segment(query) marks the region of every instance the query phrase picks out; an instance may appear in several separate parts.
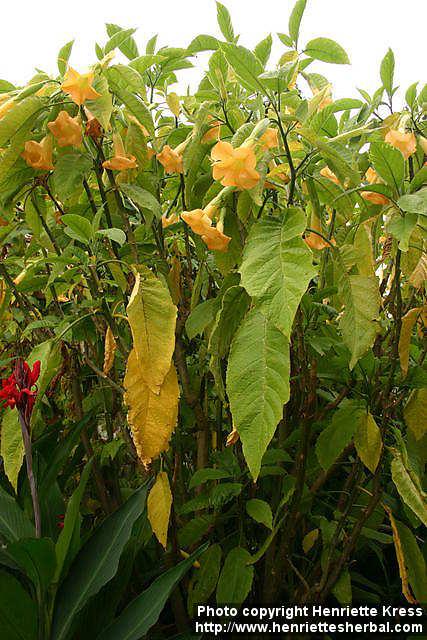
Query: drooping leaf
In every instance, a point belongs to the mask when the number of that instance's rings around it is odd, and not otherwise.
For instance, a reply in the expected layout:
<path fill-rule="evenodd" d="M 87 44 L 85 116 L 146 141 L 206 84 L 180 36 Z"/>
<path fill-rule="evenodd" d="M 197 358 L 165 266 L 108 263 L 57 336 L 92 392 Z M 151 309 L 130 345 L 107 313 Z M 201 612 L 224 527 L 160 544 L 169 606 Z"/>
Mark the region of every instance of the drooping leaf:
<path fill-rule="evenodd" d="M 411 431 L 417 440 L 420 440 L 427 432 L 427 422 L 426 418 L 427 412 L 427 388 L 421 388 L 419 389 L 414 389 L 411 394 L 409 399 L 404 409 L 404 418 L 407 426 Z"/>
<path fill-rule="evenodd" d="M 42 98 L 31 96 L 16 103 L 0 120 L 0 147 L 4 147 L 18 132 L 26 130 L 32 123 L 36 114 L 42 109 L 43 103 Z"/>
<path fill-rule="evenodd" d="M 358 361 L 373 345 L 377 332 L 377 321 L 379 314 L 379 306 L 380 302 L 378 284 L 376 276 L 349 275 L 343 267 L 339 282 L 340 297 L 344 305 L 344 311 L 341 317 L 339 325 L 343 335 L 343 339 L 351 354 L 349 366 L 352 370 Z"/>
<path fill-rule="evenodd" d="M 302 543 L 303 550 L 305 554 L 308 554 L 309 552 L 312 548 L 317 540 L 319 536 L 319 529 L 317 528 L 312 530 L 304 536 Z"/>
<path fill-rule="evenodd" d="M 152 460 L 156 458 L 169 447 L 169 441 L 176 424 L 178 412 L 179 389 L 175 366 L 171 364 L 168 372 L 158 392 L 154 393 L 147 385 L 142 374 L 142 367 L 133 348 L 129 356 L 124 384 L 126 391 L 124 398 L 125 402 L 128 406 L 128 420 L 131 430 L 133 439 L 138 455 L 143 462 L 147 464 Z"/>
<path fill-rule="evenodd" d="M 405 172 L 405 162 L 402 153 L 397 149 L 383 142 L 377 141 L 370 144 L 370 160 L 376 172 L 385 182 L 389 186 L 398 194 L 402 188 Z"/>
<path fill-rule="evenodd" d="M 380 430 L 371 413 L 368 412 L 360 417 L 354 439 L 356 449 L 359 456 L 367 468 L 373 473 L 375 473 L 381 455 L 383 443 Z"/>
<path fill-rule="evenodd" d="M 221 565 L 222 550 L 220 544 L 213 544 L 199 558 L 200 568 L 195 573 L 194 578 L 194 582 L 188 596 L 188 609 L 191 616 L 195 605 L 206 603 L 214 591 L 218 581 Z"/>
<path fill-rule="evenodd" d="M 257 522 L 265 525 L 267 528 L 272 529 L 273 527 L 273 517 L 270 505 L 266 501 L 254 498 L 246 502 L 246 510 L 249 516 Z"/>
<path fill-rule="evenodd" d="M 282 416 L 283 407 L 289 398 L 289 344 L 284 335 L 259 311 L 254 309 L 244 319 L 232 342 L 227 371 L 227 389 L 233 421 L 242 441 L 244 455 L 252 476 L 256 480 L 260 470 L 262 458 Z"/>
<path fill-rule="evenodd" d="M 252 585 L 254 573 L 254 567 L 248 564 L 252 558 L 250 554 L 247 550 L 240 547 L 234 547 L 228 554 L 225 560 L 218 582 L 216 594 L 216 599 L 218 604 L 231 604 L 238 605 L 242 603 L 248 595 Z"/>
<path fill-rule="evenodd" d="M 401 330 L 399 340 L 399 352 L 400 364 L 403 376 L 405 378 L 408 372 L 410 352 L 409 351 L 411 340 L 412 332 L 421 311 L 421 308 L 416 307 L 416 308 L 411 309 L 402 317 Z"/>
<path fill-rule="evenodd" d="M 1 440 L 0 445 L 0 454 L 3 460 L 4 471 L 15 491 L 17 490 L 18 475 L 21 468 L 24 457 L 24 447 L 18 411 L 15 409 L 7 409 L 3 411 L 0 436 Z"/>
<path fill-rule="evenodd" d="M 261 220 L 253 225 L 247 240 L 240 269 L 242 284 L 250 295 L 255 299 L 261 311 L 286 337 L 290 336 L 295 315 L 300 301 L 316 271 L 312 265 L 312 253 L 300 237 L 306 226 L 306 218 L 301 209 L 290 208 L 282 221 L 271 219 Z"/>
<path fill-rule="evenodd" d="M 350 442 L 355 433 L 358 428 L 360 420 L 365 418 L 366 414 L 366 406 L 362 402 L 353 399 L 349 400 L 345 399 L 335 412 L 330 423 L 320 434 L 316 443 L 316 451 L 317 457 L 323 469 L 327 470 L 334 462 L 343 450 Z"/>
<path fill-rule="evenodd" d="M 95 595 L 116 573 L 122 551 L 131 534 L 133 524 L 142 512 L 145 506 L 147 488 L 145 484 L 133 494 L 124 505 L 106 519 L 102 524 L 92 535 L 81 549 L 72 566 L 68 575 L 58 591 L 55 606 L 52 627 L 52 640 L 65 640 L 68 636 L 73 624 L 74 619 L 87 602 L 91 596 Z"/>
<path fill-rule="evenodd" d="M 108 375 L 112 368 L 114 363 L 115 354 L 117 345 L 115 338 L 110 326 L 108 326 L 106 332 L 105 336 L 104 351 L 104 356 L 103 373 Z"/>
<path fill-rule="evenodd" d="M 163 471 L 158 473 L 156 480 L 153 486 L 150 490 L 147 501 L 147 514 L 153 531 L 156 537 L 165 549 L 167 545 L 167 537 L 172 500 L 172 495 L 169 483 L 168 475 Z"/>
<path fill-rule="evenodd" d="M 402 552 L 407 569 L 408 581 L 418 602 L 423 603 L 427 601 L 427 578 L 426 563 L 415 537 L 411 530 L 402 522 L 395 520 L 395 524 L 400 540 Z"/>
<path fill-rule="evenodd" d="M 68 150 L 58 158 L 55 165 L 54 176 L 55 189 L 57 194 L 61 200 L 66 200 L 75 194 L 81 188 L 82 180 L 90 171 L 92 164 L 91 160 L 88 156 L 77 150 Z"/>
<path fill-rule="evenodd" d="M 156 198 L 150 192 L 135 184 L 120 183 L 120 188 L 126 196 L 145 212 L 149 212 L 148 222 L 151 223 L 151 219 L 160 219 L 162 212 L 160 204 Z"/>
<path fill-rule="evenodd" d="M 175 343 L 176 306 L 172 302 L 168 289 L 148 268 L 144 268 L 136 275 L 135 284 L 127 308 L 128 318 L 132 333 L 134 349 L 140 369 L 138 378 L 143 378 L 145 383 L 154 394 L 158 394 L 165 378 L 171 367 L 171 361 Z"/>
<path fill-rule="evenodd" d="M 22 539 L 13 543 L 8 546 L 8 553 L 13 557 L 17 564 L 31 580 L 40 593 L 44 593 L 50 585 L 54 575 L 56 562 L 54 545 L 51 539 L 47 538 L 33 539 Z"/>
<path fill-rule="evenodd" d="M 396 453 L 391 464 L 392 479 L 402 499 L 405 503 L 417 516 L 421 520 L 426 527 L 427 525 L 427 506 L 425 496 L 420 488 L 415 482 L 403 461 L 401 454 Z"/>

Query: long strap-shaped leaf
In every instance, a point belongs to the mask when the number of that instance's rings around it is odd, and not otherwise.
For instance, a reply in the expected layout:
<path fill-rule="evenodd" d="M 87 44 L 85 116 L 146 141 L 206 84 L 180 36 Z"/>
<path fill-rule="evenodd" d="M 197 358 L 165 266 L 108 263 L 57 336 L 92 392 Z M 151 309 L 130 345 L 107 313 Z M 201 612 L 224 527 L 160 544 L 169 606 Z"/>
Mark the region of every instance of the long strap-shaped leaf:
<path fill-rule="evenodd" d="M 103 630 L 97 640 L 138 640 L 145 635 L 156 622 L 169 596 L 177 584 L 192 565 L 196 558 L 207 549 L 208 543 L 198 549 L 194 554 L 156 579 L 151 586 L 134 599 L 123 612 L 107 629 Z"/>
<path fill-rule="evenodd" d="M 75 616 L 83 607 L 91 596 L 95 595 L 116 573 L 122 551 L 131 534 L 132 528 L 134 523 L 143 510 L 146 503 L 147 485 L 143 485 L 119 510 L 109 516 L 82 548 L 71 568 L 69 573 L 59 590 L 54 614 L 52 630 L 52 640 L 65 640 L 68 636 Z"/>
<path fill-rule="evenodd" d="M 8 541 L 16 541 L 23 537 L 34 537 L 35 533 L 33 525 L 20 508 L 14 499 L 5 491 L 0 486 L 0 537 L 4 537 Z"/>

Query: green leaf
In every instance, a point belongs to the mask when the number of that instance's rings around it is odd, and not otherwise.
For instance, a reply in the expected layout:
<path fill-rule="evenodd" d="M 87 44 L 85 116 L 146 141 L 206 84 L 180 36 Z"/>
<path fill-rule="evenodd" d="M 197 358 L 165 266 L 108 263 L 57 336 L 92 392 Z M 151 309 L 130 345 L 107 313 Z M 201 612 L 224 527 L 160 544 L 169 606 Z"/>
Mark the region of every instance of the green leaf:
<path fill-rule="evenodd" d="M 270 33 L 268 36 L 257 44 L 254 50 L 255 55 L 264 67 L 267 63 L 269 59 L 271 53 L 272 43 L 272 37 Z"/>
<path fill-rule="evenodd" d="M 125 245 L 126 239 L 126 235 L 123 230 L 116 228 L 110 228 L 108 229 L 102 229 L 97 231 L 96 234 L 101 236 L 106 237 L 115 242 L 121 246 Z"/>
<path fill-rule="evenodd" d="M 393 51 L 389 47 L 389 49 L 382 61 L 380 69 L 380 74 L 381 80 L 386 91 L 389 96 L 391 96 L 393 91 L 393 85 L 395 65 L 395 60 Z"/>
<path fill-rule="evenodd" d="M 145 507 L 147 491 L 146 484 L 132 495 L 124 505 L 106 519 L 102 524 L 92 535 L 80 551 L 73 564 L 68 575 L 62 584 L 58 592 L 52 626 L 52 640 L 65 640 L 68 636 L 76 616 L 90 598 L 98 592 L 116 573 L 122 551 L 131 534 L 133 525 Z"/>
<path fill-rule="evenodd" d="M 147 224 L 151 224 L 153 217 L 156 219 L 160 219 L 162 214 L 161 206 L 159 202 L 153 194 L 139 186 L 134 184 L 121 183 L 120 188 L 124 194 L 145 212 L 149 212 L 150 216 L 147 220 Z"/>
<path fill-rule="evenodd" d="M 289 27 L 289 34 L 292 40 L 297 47 L 298 41 L 301 21 L 307 4 L 307 0 L 297 0 L 290 15 L 288 29 Z"/>
<path fill-rule="evenodd" d="M 222 551 L 219 544 L 213 544 L 199 558 L 200 568 L 194 574 L 194 582 L 188 598 L 188 609 L 190 616 L 193 615 L 193 609 L 195 605 L 202 604 L 208 601 L 215 589 L 220 574 Z"/>
<path fill-rule="evenodd" d="M 19 416 L 17 409 L 10 409 L 6 408 L 3 412 L 1 428 L 1 441 L 0 454 L 3 459 L 4 471 L 15 491 L 17 490 L 18 477 L 24 457 L 24 447 Z"/>
<path fill-rule="evenodd" d="M 427 580 L 426 563 L 412 531 L 402 522 L 395 520 L 395 522 L 401 544 L 403 555 L 408 574 L 409 583 L 418 602 L 423 603 L 427 602 Z"/>
<path fill-rule="evenodd" d="M 414 213 L 422 215 L 427 216 L 427 187 L 426 187 L 413 194 L 408 194 L 401 197 L 397 202 L 399 206 L 403 211 L 408 212 Z"/>
<path fill-rule="evenodd" d="M 85 217 L 75 214 L 64 214 L 61 218 L 62 222 L 66 225 L 65 231 L 70 237 L 88 245 L 93 238 L 93 230 L 90 221 Z"/>
<path fill-rule="evenodd" d="M 44 396 L 49 386 L 52 379 L 59 371 L 61 362 L 61 356 L 60 347 L 57 342 L 51 340 L 47 340 L 35 346 L 32 350 L 27 359 L 28 363 L 33 366 L 36 360 L 40 360 L 41 364 L 40 375 L 37 382 L 38 390 L 37 396 L 31 419 L 31 424 L 35 423 Z"/>
<path fill-rule="evenodd" d="M 219 41 L 215 37 L 208 35 L 201 34 L 193 39 L 188 47 L 188 52 L 192 54 L 197 53 L 203 51 L 213 51 L 219 49 Z"/>
<path fill-rule="evenodd" d="M 354 439 L 356 449 L 360 458 L 367 468 L 374 474 L 379 462 L 383 445 L 382 442 L 381 432 L 372 415 L 368 412 L 360 417 Z"/>
<path fill-rule="evenodd" d="M 249 516 L 257 522 L 265 525 L 267 528 L 272 529 L 273 527 L 273 517 L 270 505 L 263 500 L 257 499 L 252 499 L 246 502 L 246 510 Z"/>
<path fill-rule="evenodd" d="M 112 96 L 109 90 L 108 82 L 105 76 L 99 74 L 95 76 L 94 85 L 95 90 L 102 95 L 94 100 L 88 100 L 86 104 L 87 108 L 91 113 L 100 123 L 104 130 L 108 130 L 113 107 Z"/>
<path fill-rule="evenodd" d="M 211 355 L 210 364 L 210 368 L 213 374 L 220 398 L 225 399 L 225 392 L 222 371 L 221 360 L 227 356 L 233 337 L 249 307 L 250 299 L 245 290 L 239 286 L 231 286 L 224 294 L 221 308 L 218 312 L 215 323 L 210 336 L 208 349 Z"/>
<path fill-rule="evenodd" d="M 417 224 L 418 218 L 417 214 L 408 212 L 404 215 L 394 212 L 386 225 L 387 231 L 389 233 L 398 240 L 399 249 L 404 252 L 409 251 L 409 243 L 413 232 Z"/>
<path fill-rule="evenodd" d="M 339 407 L 334 414 L 330 423 L 320 434 L 316 443 L 316 455 L 323 469 L 328 470 L 344 449 L 350 442 L 358 427 L 360 420 L 364 419 L 366 415 L 366 407 L 361 401 L 344 399 Z"/>
<path fill-rule="evenodd" d="M 63 75 L 65 74 L 72 49 L 74 43 L 74 39 L 65 44 L 60 50 L 58 54 L 57 63 L 58 69 L 60 74 Z"/>
<path fill-rule="evenodd" d="M 254 570 L 253 566 L 248 565 L 252 558 L 248 551 L 240 547 L 234 547 L 228 554 L 225 560 L 218 582 L 216 594 L 217 604 L 228 604 L 239 605 L 245 600 L 249 593 L 253 582 Z"/>
<path fill-rule="evenodd" d="M 27 537 L 31 537 L 35 536 L 34 526 L 20 508 L 12 496 L 11 496 L 0 486 L 0 536 L 11 542 Z"/>
<path fill-rule="evenodd" d="M 24 129 L 32 125 L 34 118 L 38 111 L 40 111 L 43 105 L 43 101 L 39 97 L 31 96 L 19 102 L 0 119 L 0 147 L 4 147 L 19 131 L 22 127 Z"/>
<path fill-rule="evenodd" d="M 100 633 L 97 640 L 139 640 L 147 634 L 150 629 L 157 621 L 170 595 L 176 586 L 198 557 L 205 550 L 207 545 L 203 545 L 187 559 L 160 575 L 151 585 L 129 604 L 114 622 Z"/>
<path fill-rule="evenodd" d="M 55 191 L 61 200 L 66 200 L 77 192 L 82 189 L 82 181 L 91 169 L 92 163 L 90 158 L 77 150 L 69 150 L 62 154 L 58 159 L 55 166 L 54 177 Z"/>
<path fill-rule="evenodd" d="M 155 135 L 153 119 L 149 110 L 145 104 L 141 99 L 134 95 L 124 86 L 122 86 L 123 79 L 121 70 L 117 65 L 106 72 L 110 88 L 117 97 L 136 118 L 140 123 L 146 127 L 151 136 Z M 126 78 L 124 78 L 124 82 L 126 83 Z"/>
<path fill-rule="evenodd" d="M 254 309 L 244 319 L 232 342 L 227 371 L 227 391 L 234 425 L 240 436 L 243 446 L 243 452 L 252 476 L 256 480 L 260 470 L 262 458 L 274 434 L 277 425 L 282 416 L 284 404 L 289 400 L 289 377 L 290 369 L 288 340 L 259 310 Z"/>
<path fill-rule="evenodd" d="M 244 288 L 255 300 L 257 305 L 267 318 L 286 336 L 290 336 L 295 315 L 300 301 L 316 271 L 312 265 L 312 253 L 303 241 L 301 236 L 306 226 L 306 216 L 301 209 L 289 208 L 285 217 L 281 220 L 271 218 L 258 221 L 251 228 L 244 251 L 240 271 Z"/>
<path fill-rule="evenodd" d="M 216 2 L 217 10 L 217 21 L 221 31 L 225 39 L 229 42 L 234 42 L 235 38 L 234 31 L 230 15 L 228 9 L 222 4 L 220 2 Z"/>
<path fill-rule="evenodd" d="M 137 46 L 133 37 L 128 35 L 123 41 L 116 45 L 120 50 L 129 60 L 133 60 L 139 55 Z M 123 34 L 123 29 L 117 25 L 112 23 L 106 23 L 106 29 L 109 36 L 112 37 L 117 33 L 122 32 Z"/>
<path fill-rule="evenodd" d="M 421 388 L 419 389 L 414 389 L 411 394 L 409 399 L 404 409 L 404 419 L 406 424 L 417 440 L 421 440 L 427 432 L 427 423 L 425 418 L 427 414 L 427 388 Z"/>
<path fill-rule="evenodd" d="M 51 583 L 54 574 L 56 562 L 54 544 L 50 538 L 44 538 L 38 539 L 35 538 L 31 539 L 22 539 L 8 546 L 8 552 L 29 578 L 41 593 L 46 592 Z"/>
<path fill-rule="evenodd" d="M 375 340 L 377 333 L 380 300 L 377 276 L 349 275 L 346 271 L 341 258 L 338 263 L 342 272 L 338 282 L 340 298 L 345 307 L 340 320 L 339 324 L 343 339 L 351 354 L 349 365 L 350 369 L 354 368 L 359 359 L 371 348 Z"/>
<path fill-rule="evenodd" d="M 286 34 L 282 33 L 277 33 L 277 35 L 282 43 L 286 45 L 284 46 L 291 47 L 292 47 L 293 43 L 292 38 Z"/>
<path fill-rule="evenodd" d="M 82 472 L 79 484 L 77 488 L 73 493 L 68 503 L 64 521 L 64 526 L 59 536 L 55 546 L 56 560 L 56 568 L 54 582 L 59 582 L 63 568 L 69 552 L 72 539 L 78 524 L 79 512 L 80 505 L 90 474 L 92 466 L 92 461 L 89 461 Z"/>
<path fill-rule="evenodd" d="M 373 166 L 378 175 L 393 189 L 395 193 L 400 193 L 402 188 L 405 174 L 405 161 L 401 152 L 393 147 L 383 142 L 377 141 L 370 144 L 370 159 Z"/>
<path fill-rule="evenodd" d="M 414 481 L 409 471 L 403 462 L 401 454 L 395 452 L 391 465 L 392 479 L 402 499 L 405 503 L 417 516 L 421 520 L 426 527 L 427 525 L 427 508 L 425 496 L 420 487 Z"/>
<path fill-rule="evenodd" d="M 23 588 L 18 580 L 10 574 L 0 570 L 0 625 L 1 637 L 5 640 L 36 640 L 38 624 L 37 617 L 37 609 L 35 604 L 31 599 L 27 591 Z"/>
<path fill-rule="evenodd" d="M 137 30 L 133 28 L 129 29 L 121 29 L 117 30 L 111 36 L 104 48 L 104 55 L 108 54 L 109 52 L 117 48 L 121 49 L 122 51 L 122 47 Z M 110 28 L 111 31 L 111 25 Z"/>
<path fill-rule="evenodd" d="M 231 474 L 223 469 L 209 468 L 204 468 L 196 471 L 193 475 L 190 481 L 189 485 L 189 489 L 193 489 L 195 487 L 205 483 L 212 480 L 217 480 L 229 478 Z"/>
<path fill-rule="evenodd" d="M 264 71 L 262 64 L 252 52 L 242 46 L 231 44 L 221 44 L 221 48 L 227 61 L 233 69 L 244 87 L 252 91 L 264 91 L 264 87 L 258 77 Z"/>
<path fill-rule="evenodd" d="M 328 38 L 315 38 L 306 45 L 304 52 L 310 57 L 324 62 L 336 64 L 350 64 L 348 56 L 344 49 L 336 42 Z"/>
<path fill-rule="evenodd" d="M 195 308 L 188 317 L 185 325 L 187 336 L 191 340 L 197 335 L 202 333 L 210 323 L 214 320 L 218 305 L 218 300 L 214 298 L 204 301 L 195 307 Z"/>

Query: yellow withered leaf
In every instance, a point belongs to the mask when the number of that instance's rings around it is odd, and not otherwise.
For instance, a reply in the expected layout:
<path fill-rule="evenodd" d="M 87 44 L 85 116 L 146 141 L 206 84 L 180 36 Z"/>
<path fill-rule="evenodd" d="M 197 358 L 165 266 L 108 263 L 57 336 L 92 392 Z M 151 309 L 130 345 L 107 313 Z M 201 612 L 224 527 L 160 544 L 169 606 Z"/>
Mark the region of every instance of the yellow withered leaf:
<path fill-rule="evenodd" d="M 423 254 L 420 258 L 416 266 L 409 279 L 409 282 L 414 288 L 419 289 L 424 285 L 427 279 L 427 257 Z"/>
<path fill-rule="evenodd" d="M 129 354 L 124 382 L 125 392 L 124 399 L 128 407 L 128 421 L 137 453 L 142 462 L 146 465 L 169 448 L 169 441 L 176 425 L 178 410 L 179 391 L 177 375 L 174 364 L 169 363 L 169 370 L 158 393 L 153 393 L 146 383 L 142 373 L 142 368 L 136 354 L 135 348 Z"/>
<path fill-rule="evenodd" d="M 117 344 L 112 331 L 110 327 L 108 326 L 105 337 L 104 356 L 103 373 L 107 375 L 110 371 L 113 365 L 116 349 Z"/>
<path fill-rule="evenodd" d="M 143 379 L 153 393 L 158 394 L 161 386 L 170 368 L 175 342 L 175 329 L 177 309 L 171 299 L 168 289 L 148 268 L 142 266 L 141 273 L 137 274 L 135 284 L 127 308 L 127 312 L 133 338 L 133 344 L 140 366 L 139 378 Z"/>
<path fill-rule="evenodd" d="M 399 352 L 400 364 L 403 376 L 406 377 L 409 365 L 409 351 L 412 333 L 414 326 L 422 309 L 417 307 L 410 310 L 403 316 L 399 341 Z"/>
<path fill-rule="evenodd" d="M 412 604 L 416 604 L 416 600 L 412 594 L 409 586 L 408 573 L 404 555 L 397 525 L 391 510 L 388 506 L 384 505 L 383 506 L 389 517 L 392 530 L 393 539 L 399 570 L 402 586 L 402 593 L 408 602 Z"/>
<path fill-rule="evenodd" d="M 164 472 L 159 472 L 155 482 L 149 493 L 147 501 L 147 515 L 153 531 L 156 537 L 165 549 L 167 545 L 167 537 L 172 500 L 172 495 L 167 474 Z"/>

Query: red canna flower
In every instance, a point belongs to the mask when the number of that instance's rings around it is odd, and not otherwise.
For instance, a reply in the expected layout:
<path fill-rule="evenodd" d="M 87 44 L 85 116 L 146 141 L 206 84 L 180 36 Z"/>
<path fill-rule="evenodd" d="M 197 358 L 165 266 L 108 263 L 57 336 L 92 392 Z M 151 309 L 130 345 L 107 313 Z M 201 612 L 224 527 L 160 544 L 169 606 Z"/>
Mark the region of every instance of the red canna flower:
<path fill-rule="evenodd" d="M 0 400 L 4 400 L 4 405 L 8 406 L 12 409 L 16 407 L 23 415 L 28 425 L 35 402 L 37 393 L 36 383 L 39 377 L 41 364 L 40 361 L 36 361 L 31 369 L 27 362 L 20 358 L 18 358 L 15 363 L 13 373 L 6 379 L 1 381 Z"/>

